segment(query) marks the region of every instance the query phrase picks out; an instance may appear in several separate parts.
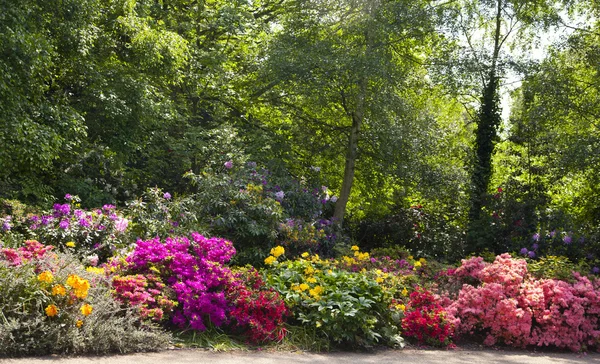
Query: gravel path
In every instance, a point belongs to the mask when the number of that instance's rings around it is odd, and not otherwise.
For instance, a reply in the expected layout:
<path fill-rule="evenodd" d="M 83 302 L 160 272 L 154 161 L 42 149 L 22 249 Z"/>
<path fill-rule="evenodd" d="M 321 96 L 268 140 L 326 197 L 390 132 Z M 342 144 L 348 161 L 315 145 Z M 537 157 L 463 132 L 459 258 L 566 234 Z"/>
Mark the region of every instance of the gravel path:
<path fill-rule="evenodd" d="M 518 351 L 514 350 L 467 349 L 445 350 L 419 350 L 411 349 L 378 351 L 374 353 L 351 353 L 347 352 L 322 354 L 299 352 L 275 352 L 253 351 L 216 352 L 203 350 L 182 349 L 151 353 L 94 357 L 72 357 L 50 356 L 34 358 L 8 359 L 0 359 L 1 364 L 44 364 L 48 363 L 57 364 L 154 364 L 158 363 L 179 364 L 197 364 L 201 363 L 220 364 L 233 364 L 246 363 L 251 364 L 298 363 L 355 364 L 380 364 L 403 363 L 426 364 L 459 364 L 488 363 L 511 364 L 535 364 L 600 363 L 600 353 L 575 354 L 571 353 Z"/>

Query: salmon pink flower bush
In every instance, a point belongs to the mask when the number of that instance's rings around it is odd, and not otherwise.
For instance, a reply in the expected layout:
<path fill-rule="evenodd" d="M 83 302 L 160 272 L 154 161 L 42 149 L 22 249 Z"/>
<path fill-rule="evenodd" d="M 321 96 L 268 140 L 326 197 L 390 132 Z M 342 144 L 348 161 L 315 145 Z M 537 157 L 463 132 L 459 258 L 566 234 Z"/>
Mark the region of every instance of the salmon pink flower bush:
<path fill-rule="evenodd" d="M 554 279 L 538 279 L 528 274 L 526 260 L 512 258 L 507 254 L 502 254 L 491 264 L 485 263 L 475 258 L 463 261 L 463 266 L 456 269 L 456 279 L 478 279 L 476 283 L 464 284 L 457 297 L 447 308 L 452 320 L 456 323 L 457 333 L 465 335 L 479 333 L 485 334 L 484 344 L 489 345 L 500 343 L 521 347 L 532 345 L 537 346 L 552 346 L 569 349 L 575 351 L 585 350 L 589 347 L 598 347 L 600 340 L 600 280 L 594 281 L 575 273 L 573 283 Z"/>

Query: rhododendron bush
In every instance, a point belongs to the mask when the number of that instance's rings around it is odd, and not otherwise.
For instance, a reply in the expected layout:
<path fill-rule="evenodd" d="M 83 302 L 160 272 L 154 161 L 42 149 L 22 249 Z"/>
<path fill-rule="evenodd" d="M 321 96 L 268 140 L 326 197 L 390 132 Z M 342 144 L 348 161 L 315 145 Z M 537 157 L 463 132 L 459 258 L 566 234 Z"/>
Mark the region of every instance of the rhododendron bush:
<path fill-rule="evenodd" d="M 470 280 L 471 284 L 464 284 L 457 297 L 447 308 L 458 334 L 466 335 L 480 333 L 485 335 L 485 345 L 500 343 L 521 347 L 530 345 L 541 346 L 554 346 L 575 351 L 585 350 L 589 347 L 598 347 L 600 342 L 600 279 L 593 280 L 575 273 L 573 283 L 554 279 L 537 279 L 528 275 L 526 260 L 514 259 L 508 254 L 501 254 L 490 265 L 478 257 L 463 261 L 462 265 L 454 271 L 454 279 L 465 282 Z"/>

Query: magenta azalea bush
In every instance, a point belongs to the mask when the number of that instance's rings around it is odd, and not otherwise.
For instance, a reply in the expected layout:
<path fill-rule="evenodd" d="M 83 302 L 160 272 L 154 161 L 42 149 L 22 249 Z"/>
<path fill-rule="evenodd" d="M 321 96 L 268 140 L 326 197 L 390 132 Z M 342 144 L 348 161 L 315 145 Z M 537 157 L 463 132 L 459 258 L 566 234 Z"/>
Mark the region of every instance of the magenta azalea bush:
<path fill-rule="evenodd" d="M 507 254 L 502 254 L 491 264 L 483 262 L 482 258 L 477 257 L 465 260 L 454 273 L 456 279 L 461 280 L 466 278 L 477 283 L 464 284 L 458 295 L 447 308 L 458 334 L 468 335 L 478 333 L 485 335 L 484 344 L 489 345 L 500 343 L 520 347 L 531 346 L 551 346 L 578 351 L 600 346 L 600 279 L 591 280 L 574 272 L 574 283 L 553 279 L 536 279 L 528 274 L 526 260 L 516 259 Z"/>
<path fill-rule="evenodd" d="M 156 321 L 169 322 L 180 328 L 204 331 L 209 326 L 229 328 L 237 333 L 247 336 L 250 341 L 257 342 L 282 339 L 285 334 L 283 324 L 288 313 L 283 301 L 277 293 L 268 287 L 252 272 L 234 274 L 226 265 L 236 252 L 231 242 L 221 238 L 207 238 L 194 231 L 190 238 L 183 236 L 165 238 L 164 243 L 158 238 L 137 242 L 135 249 L 124 259 L 112 261 L 109 265 L 116 276 L 113 280 L 114 295 L 120 302 L 138 307 L 142 316 Z"/>

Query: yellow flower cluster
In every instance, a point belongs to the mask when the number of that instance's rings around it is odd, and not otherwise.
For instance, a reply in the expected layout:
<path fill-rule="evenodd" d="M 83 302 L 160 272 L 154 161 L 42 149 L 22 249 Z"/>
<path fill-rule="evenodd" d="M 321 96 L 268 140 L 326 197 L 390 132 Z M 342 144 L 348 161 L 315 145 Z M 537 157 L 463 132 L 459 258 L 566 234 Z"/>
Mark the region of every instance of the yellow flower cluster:
<path fill-rule="evenodd" d="M 81 313 L 85 316 L 87 316 L 91 314 L 93 310 L 92 306 L 88 304 L 83 304 L 80 309 Z"/>
<path fill-rule="evenodd" d="M 105 272 L 104 268 L 98 267 L 94 267 L 90 266 L 86 268 L 86 271 L 94 274 L 103 275 L 105 274 Z"/>
<path fill-rule="evenodd" d="M 57 306 L 53 304 L 49 304 L 45 309 L 45 312 L 47 316 L 52 317 L 56 316 L 58 314 L 59 310 Z"/>
<path fill-rule="evenodd" d="M 72 241 L 70 241 L 65 244 L 68 247 L 74 248 L 76 245 L 76 243 Z"/>
<path fill-rule="evenodd" d="M 277 262 L 277 258 L 273 256 L 269 256 L 264 260 L 265 264 L 269 265 L 273 264 L 276 260 Z"/>
<path fill-rule="evenodd" d="M 307 258 L 309 257 L 309 253 L 307 252 L 305 252 L 301 254 L 302 259 L 303 258 Z"/>
<path fill-rule="evenodd" d="M 52 294 L 56 296 L 65 296 L 66 294 L 66 290 L 64 286 L 59 284 L 52 287 Z"/>
<path fill-rule="evenodd" d="M 37 276 L 38 281 L 47 283 L 51 283 L 52 282 L 54 278 L 52 273 L 49 271 L 44 271 Z"/>
<path fill-rule="evenodd" d="M 356 251 L 353 253 L 357 260 L 366 260 L 370 258 L 370 256 L 368 252 L 364 252 Z"/>
<path fill-rule="evenodd" d="M 272 248 L 270 252 L 270 254 L 277 258 L 285 253 L 285 249 L 281 246 L 277 246 L 273 248 Z"/>
<path fill-rule="evenodd" d="M 320 297 L 320 296 L 324 291 L 322 287 L 320 286 L 315 286 L 314 288 L 309 290 L 309 294 L 315 299 L 321 298 Z"/>
<path fill-rule="evenodd" d="M 72 273 L 67 279 L 66 284 L 73 288 L 76 297 L 82 299 L 87 298 L 88 292 L 90 285 L 88 281 Z"/>
<path fill-rule="evenodd" d="M 400 311 L 404 311 L 406 310 L 406 306 L 404 304 L 398 303 L 400 304 L 396 304 L 392 307 L 395 308 L 395 309 Z"/>

